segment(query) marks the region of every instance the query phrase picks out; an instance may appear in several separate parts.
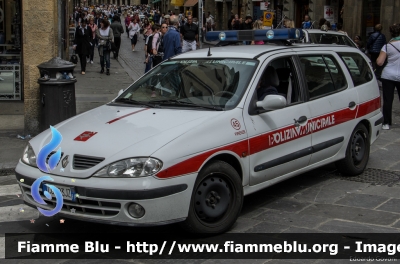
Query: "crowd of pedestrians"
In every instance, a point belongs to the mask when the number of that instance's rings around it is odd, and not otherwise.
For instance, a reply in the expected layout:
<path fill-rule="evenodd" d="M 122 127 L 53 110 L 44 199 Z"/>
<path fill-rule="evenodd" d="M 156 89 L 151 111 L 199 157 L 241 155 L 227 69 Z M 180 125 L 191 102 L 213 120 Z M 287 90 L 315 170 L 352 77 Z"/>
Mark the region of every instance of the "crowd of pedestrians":
<path fill-rule="evenodd" d="M 100 73 L 105 73 L 110 76 L 110 69 L 111 65 L 110 60 L 110 53 L 114 52 L 114 58 L 117 59 L 121 42 L 121 34 L 125 33 L 120 21 L 119 13 L 122 9 L 115 6 L 109 6 L 102 8 L 98 7 L 94 8 L 76 8 L 74 13 L 71 19 L 74 20 L 76 27 L 73 49 L 79 58 L 81 69 L 81 74 L 84 75 L 86 71 L 86 64 L 89 63 L 93 64 L 95 48 L 97 48 L 100 59 L 100 64 L 101 66 Z"/>
<path fill-rule="evenodd" d="M 369 36 L 365 45 L 360 35 L 356 35 L 353 39 L 359 49 L 367 54 L 371 60 L 372 65 L 377 79 L 381 82 L 383 105 L 383 117 L 384 117 L 382 129 L 388 130 L 392 124 L 392 107 L 396 88 L 400 101 L 400 23 L 396 23 L 389 27 L 391 37 L 389 41 L 387 41 L 386 37 L 382 32 L 382 25 L 380 24 L 375 25 L 374 30 Z"/>
<path fill-rule="evenodd" d="M 369 36 L 365 45 L 360 35 L 356 35 L 353 39 L 359 49 L 367 54 L 371 61 L 377 79 L 381 82 L 383 105 L 383 117 L 384 117 L 382 129 L 388 130 L 392 124 L 392 108 L 395 90 L 396 88 L 400 101 L 400 22 L 389 27 L 391 37 L 389 41 L 387 41 L 386 37 L 382 32 L 382 25 L 380 24 L 375 25 L 374 30 Z"/>
<path fill-rule="evenodd" d="M 142 12 L 134 8 L 133 10 L 126 12 L 125 23 L 126 29 L 129 30 L 129 39 L 131 37 L 132 51 L 135 51 L 135 46 L 141 33 L 145 42 L 145 73 L 162 61 L 181 53 L 197 49 L 199 45 L 199 36 L 198 38 L 199 26 L 197 20 L 190 15 L 186 17 L 181 13 L 177 15 L 171 11 L 166 14 L 154 10 L 147 12 Z M 212 16 L 210 12 L 205 20 L 205 26 L 209 30 L 214 30 L 215 24 Z"/>
<path fill-rule="evenodd" d="M 72 18 L 74 20 L 76 27 L 74 43 L 74 49 L 79 58 L 81 67 L 81 73 L 85 75 L 86 67 L 86 63 L 93 63 L 94 52 L 97 47 L 100 60 L 101 69 L 99 73 L 105 73 L 110 76 L 110 54 L 113 53 L 113 58 L 118 60 L 119 52 L 121 45 L 121 38 L 125 33 L 130 40 L 132 52 L 135 52 L 135 47 L 138 41 L 145 41 L 145 54 L 144 63 L 146 64 L 145 73 L 164 60 L 183 52 L 197 49 L 199 45 L 199 24 L 196 19 L 189 14 L 186 18 L 183 13 L 177 14 L 171 11 L 164 13 L 160 13 L 157 9 L 150 10 L 149 5 L 129 6 L 104 5 L 91 8 L 87 7 L 83 8 L 79 7 L 76 8 Z M 213 16 L 208 12 L 207 18 L 204 14 L 202 31 L 211 31 L 215 29 L 215 24 Z"/>

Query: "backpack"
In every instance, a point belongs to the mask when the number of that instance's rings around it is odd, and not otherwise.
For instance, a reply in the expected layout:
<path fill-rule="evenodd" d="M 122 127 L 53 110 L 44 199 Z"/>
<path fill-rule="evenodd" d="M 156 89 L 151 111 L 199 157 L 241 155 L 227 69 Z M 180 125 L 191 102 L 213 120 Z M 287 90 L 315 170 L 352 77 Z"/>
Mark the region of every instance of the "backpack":
<path fill-rule="evenodd" d="M 163 54 L 164 52 L 163 40 L 163 36 L 160 36 L 158 39 L 157 44 L 159 44 L 157 51 L 158 54 Z"/>
<path fill-rule="evenodd" d="M 147 36 L 146 40 L 145 45 L 147 45 L 147 53 L 151 55 L 152 53 L 152 43 L 154 35 L 152 34 L 148 36 Z"/>

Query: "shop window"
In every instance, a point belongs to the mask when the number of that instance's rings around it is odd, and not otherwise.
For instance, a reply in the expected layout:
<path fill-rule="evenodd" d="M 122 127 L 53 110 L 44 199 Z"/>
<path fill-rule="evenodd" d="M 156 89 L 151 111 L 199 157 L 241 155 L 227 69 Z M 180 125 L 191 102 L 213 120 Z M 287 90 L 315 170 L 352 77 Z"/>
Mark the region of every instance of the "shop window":
<path fill-rule="evenodd" d="M 21 100 L 22 97 L 21 84 L 22 86 L 21 75 L 21 24 L 20 1 L 10 1 L 0 0 L 0 75 L 0 100 Z"/>

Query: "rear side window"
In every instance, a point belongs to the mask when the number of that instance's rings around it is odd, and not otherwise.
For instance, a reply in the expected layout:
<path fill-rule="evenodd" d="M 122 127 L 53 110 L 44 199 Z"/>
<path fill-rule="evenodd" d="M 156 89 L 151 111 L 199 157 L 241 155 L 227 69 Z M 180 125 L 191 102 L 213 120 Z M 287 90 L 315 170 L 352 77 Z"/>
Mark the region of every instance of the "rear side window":
<path fill-rule="evenodd" d="M 340 67 L 337 62 L 332 56 L 312 55 L 305 56 L 299 56 L 303 72 L 306 79 L 310 99 L 318 98 L 344 89 L 347 87 L 347 83 L 343 73 Z"/>
<path fill-rule="evenodd" d="M 339 34 L 316 33 L 309 34 L 310 41 L 311 43 L 324 44 L 331 44 L 344 45 L 352 47 L 356 46 L 351 42 L 347 36 Z"/>
<path fill-rule="evenodd" d="M 346 65 L 348 70 L 349 71 L 354 84 L 354 86 L 358 86 L 368 82 L 372 80 L 373 76 L 367 61 L 359 54 L 355 53 L 338 53 L 341 58 Z"/>

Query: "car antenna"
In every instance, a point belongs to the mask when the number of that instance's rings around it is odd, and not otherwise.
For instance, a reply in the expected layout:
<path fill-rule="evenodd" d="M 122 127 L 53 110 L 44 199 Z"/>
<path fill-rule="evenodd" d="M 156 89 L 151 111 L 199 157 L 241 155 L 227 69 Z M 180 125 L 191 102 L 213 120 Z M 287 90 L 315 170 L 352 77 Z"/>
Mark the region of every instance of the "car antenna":
<path fill-rule="evenodd" d="M 211 51 L 210 53 L 211 46 L 209 46 L 209 50 L 207 56 L 212 56 Z"/>

